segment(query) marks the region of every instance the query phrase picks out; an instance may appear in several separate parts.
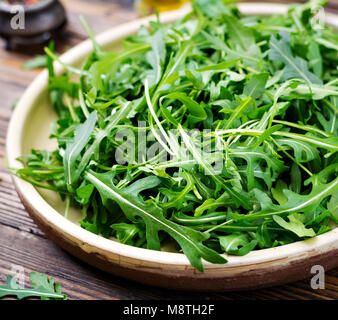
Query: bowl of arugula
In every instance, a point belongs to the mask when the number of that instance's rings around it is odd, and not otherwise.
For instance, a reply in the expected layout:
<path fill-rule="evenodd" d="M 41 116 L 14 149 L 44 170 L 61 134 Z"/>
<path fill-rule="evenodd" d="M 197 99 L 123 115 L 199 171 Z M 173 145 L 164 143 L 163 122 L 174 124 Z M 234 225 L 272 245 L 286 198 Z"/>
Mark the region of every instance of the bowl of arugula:
<path fill-rule="evenodd" d="M 90 38 L 60 57 L 55 54 L 52 46 L 46 49 L 47 67 L 29 87 L 15 109 L 9 128 L 7 146 L 8 163 L 19 195 L 32 218 L 50 238 L 70 253 L 103 270 L 142 283 L 183 290 L 236 290 L 265 287 L 310 277 L 312 265 L 321 265 L 327 270 L 338 266 L 338 217 L 337 206 L 338 184 L 337 172 L 338 128 L 336 116 L 338 105 L 338 57 L 337 16 L 325 12 L 325 23 L 316 12 L 324 1 L 315 1 L 293 6 L 261 3 L 225 5 L 220 1 L 195 0 L 193 6 L 124 24 L 94 37 L 87 23 L 83 21 Z"/>

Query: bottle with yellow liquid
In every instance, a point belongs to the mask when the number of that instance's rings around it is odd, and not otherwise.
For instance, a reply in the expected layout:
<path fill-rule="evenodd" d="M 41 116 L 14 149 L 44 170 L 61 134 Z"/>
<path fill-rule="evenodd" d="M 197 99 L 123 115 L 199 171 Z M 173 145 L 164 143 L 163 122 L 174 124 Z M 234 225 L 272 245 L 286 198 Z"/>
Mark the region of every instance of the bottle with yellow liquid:
<path fill-rule="evenodd" d="M 177 9 L 184 5 L 186 3 L 190 1 L 188 0 L 135 0 L 135 4 L 136 8 L 140 15 L 144 16 L 155 12 L 156 10 L 160 12 L 168 11 Z"/>

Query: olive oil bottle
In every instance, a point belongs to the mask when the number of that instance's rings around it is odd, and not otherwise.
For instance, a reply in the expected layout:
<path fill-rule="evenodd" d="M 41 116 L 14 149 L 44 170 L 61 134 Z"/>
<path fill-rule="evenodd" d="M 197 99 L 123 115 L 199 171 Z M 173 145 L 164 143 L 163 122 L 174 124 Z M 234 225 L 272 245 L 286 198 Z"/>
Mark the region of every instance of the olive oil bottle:
<path fill-rule="evenodd" d="M 188 0 L 135 0 L 135 4 L 136 8 L 140 15 L 147 15 L 152 13 L 156 10 L 160 12 L 178 9 L 186 3 L 190 1 Z"/>

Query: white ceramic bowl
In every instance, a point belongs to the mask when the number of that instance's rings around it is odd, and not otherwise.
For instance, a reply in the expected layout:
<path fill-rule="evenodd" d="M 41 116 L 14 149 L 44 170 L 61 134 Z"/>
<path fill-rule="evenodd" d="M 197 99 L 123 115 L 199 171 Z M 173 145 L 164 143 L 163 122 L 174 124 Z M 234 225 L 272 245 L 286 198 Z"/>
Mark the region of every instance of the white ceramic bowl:
<path fill-rule="evenodd" d="M 33 219 L 51 239 L 72 254 L 91 264 L 111 273 L 144 283 L 170 288 L 190 290 L 234 290 L 264 287 L 297 280 L 310 276 L 311 266 L 319 264 L 328 269 L 338 266 L 338 228 L 312 239 L 270 249 L 255 251 L 243 257 L 227 256 L 229 262 L 224 265 L 216 265 L 204 262 L 205 272 L 201 273 L 193 269 L 184 254 L 154 251 L 125 245 L 99 236 L 82 229 L 76 222 L 80 218 L 79 213 L 73 210 L 68 220 L 62 214 L 64 206 L 53 192 L 39 190 L 14 176 L 14 182 L 20 198 Z M 18 104 L 11 119 L 7 140 L 7 154 L 10 167 L 17 167 L 21 165 L 15 159 L 33 148 L 52 149 L 57 143 L 48 139 L 50 122 L 57 118 L 48 100 L 47 85 L 47 71 L 43 71 L 28 88 Z M 153 18 L 146 18 L 116 27 L 99 35 L 96 40 L 106 49 L 117 49 L 122 39 L 136 32 L 140 26 L 149 22 Z M 257 14 L 264 15 L 286 12 L 288 6 L 268 3 L 238 4 L 243 14 Z M 92 50 L 91 42 L 87 40 L 61 56 L 62 61 L 75 65 L 79 64 Z M 161 21 L 168 24 L 188 13 L 191 7 L 187 6 L 180 10 L 162 14 Z M 328 24 L 338 26 L 338 17 L 328 13 L 325 18 Z M 56 69 L 58 73 L 63 71 L 63 67 L 56 62 Z"/>

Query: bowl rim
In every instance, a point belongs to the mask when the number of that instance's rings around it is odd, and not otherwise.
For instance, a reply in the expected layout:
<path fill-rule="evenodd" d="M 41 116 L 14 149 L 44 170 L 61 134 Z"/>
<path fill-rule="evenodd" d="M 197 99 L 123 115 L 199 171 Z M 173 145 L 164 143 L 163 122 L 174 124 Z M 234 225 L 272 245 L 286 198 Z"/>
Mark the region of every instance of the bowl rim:
<path fill-rule="evenodd" d="M 92 233 L 84 229 L 67 219 L 45 201 L 34 186 L 14 176 L 13 180 L 18 193 L 41 218 L 70 239 L 76 239 L 80 246 L 88 252 L 105 251 L 111 254 L 152 264 L 160 264 L 170 266 L 178 266 L 187 270 L 194 269 L 184 254 L 145 249 L 122 244 Z M 296 259 L 312 252 L 323 253 L 338 248 L 338 228 L 314 238 L 272 248 L 256 250 L 243 257 L 224 255 L 229 262 L 222 265 L 209 263 L 203 260 L 205 272 L 209 271 L 270 262 L 285 259 Z M 13 113 L 9 124 L 6 142 L 7 150 L 7 159 L 9 167 L 20 167 L 20 163 L 16 159 L 22 152 L 22 141 L 27 117 L 39 96 L 46 88 L 48 81 L 48 73 L 45 69 L 35 79 L 26 90 L 17 105 Z M 96 37 L 99 44 L 106 45 L 119 42 L 127 36 L 136 32 L 141 25 L 146 25 L 156 17 L 151 16 L 114 27 L 100 34 Z M 262 15 L 277 14 L 285 14 L 290 6 L 286 4 L 264 3 L 239 3 L 238 7 L 241 12 L 249 15 L 258 14 Z M 60 57 L 63 62 L 72 64 L 88 55 L 92 48 L 92 42 L 88 39 L 74 47 Z M 160 15 L 162 23 L 170 23 L 186 15 L 191 9 L 190 5 L 186 5 L 178 10 L 164 13 Z M 326 23 L 338 27 L 338 15 L 326 13 Z M 63 68 L 59 63 L 55 62 L 56 73 L 62 72 Z"/>

